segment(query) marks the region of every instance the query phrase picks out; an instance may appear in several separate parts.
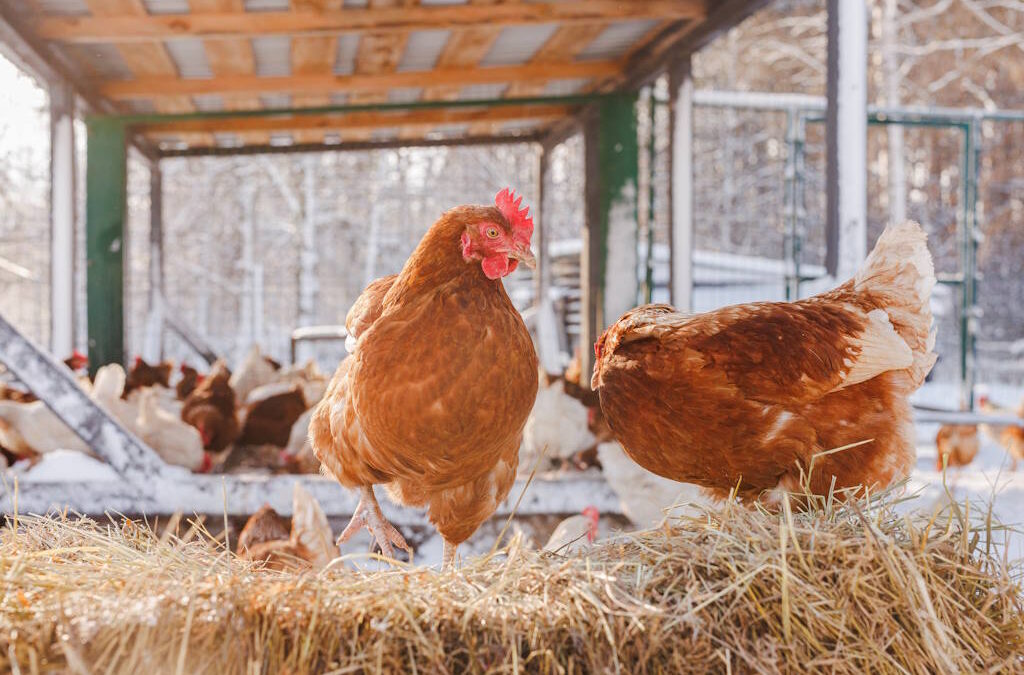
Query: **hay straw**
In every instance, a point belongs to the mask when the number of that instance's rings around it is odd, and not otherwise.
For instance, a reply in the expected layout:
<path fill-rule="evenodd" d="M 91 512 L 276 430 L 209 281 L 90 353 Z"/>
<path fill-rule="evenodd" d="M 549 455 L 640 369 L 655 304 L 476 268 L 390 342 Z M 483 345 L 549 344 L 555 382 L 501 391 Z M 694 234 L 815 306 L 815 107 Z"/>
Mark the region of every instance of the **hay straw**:
<path fill-rule="evenodd" d="M 847 504 L 832 499 L 806 513 L 784 505 L 778 515 L 726 505 L 669 519 L 661 529 L 619 536 L 579 558 L 530 551 L 517 536 L 496 555 L 468 560 L 459 570 L 443 573 L 425 568 L 364 572 L 338 565 L 319 575 L 268 571 L 231 556 L 195 523 L 184 538 L 130 522 L 96 523 L 82 518 L 21 516 L 0 533 L 0 570 L 4 583 L 0 614 L 0 668 L 22 673 L 53 671 L 122 673 L 493 672 L 838 672 L 1020 672 L 1024 667 L 1024 625 L 1020 577 L 997 557 L 999 529 L 984 512 L 978 527 L 968 522 L 968 503 L 917 519 L 896 514 L 892 492 Z"/>

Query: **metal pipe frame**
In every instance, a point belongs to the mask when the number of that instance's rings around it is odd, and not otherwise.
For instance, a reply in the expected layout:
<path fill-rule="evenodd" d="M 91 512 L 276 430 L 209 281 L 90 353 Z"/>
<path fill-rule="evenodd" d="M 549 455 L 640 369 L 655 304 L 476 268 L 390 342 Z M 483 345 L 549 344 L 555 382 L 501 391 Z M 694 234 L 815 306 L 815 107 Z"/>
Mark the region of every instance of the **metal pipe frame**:
<path fill-rule="evenodd" d="M 977 309 L 977 251 L 980 232 L 977 213 L 979 157 L 981 152 L 980 124 L 984 121 L 1007 122 L 1024 122 L 1024 110 L 988 110 L 972 108 L 909 106 L 872 106 L 867 109 L 868 125 L 890 125 L 958 129 L 963 135 L 961 165 L 962 182 L 959 229 L 961 273 L 954 275 L 939 275 L 938 283 L 959 286 L 961 303 L 960 322 L 960 352 L 961 396 L 968 408 L 973 410 L 977 354 L 976 342 L 979 313 Z M 825 98 L 799 94 L 700 90 L 694 93 L 694 104 L 699 106 L 785 112 L 789 121 L 787 135 L 794 161 L 792 165 L 787 164 L 787 229 L 792 241 L 786 254 L 794 256 L 796 293 L 799 297 L 799 284 L 808 279 L 799 274 L 799 249 L 801 218 L 798 212 L 802 199 L 802 164 L 805 123 L 824 123 Z M 791 195 L 789 182 L 791 169 L 793 186 Z M 787 297 L 791 294 L 787 282 Z M 795 128 L 789 125 L 795 120 Z"/>

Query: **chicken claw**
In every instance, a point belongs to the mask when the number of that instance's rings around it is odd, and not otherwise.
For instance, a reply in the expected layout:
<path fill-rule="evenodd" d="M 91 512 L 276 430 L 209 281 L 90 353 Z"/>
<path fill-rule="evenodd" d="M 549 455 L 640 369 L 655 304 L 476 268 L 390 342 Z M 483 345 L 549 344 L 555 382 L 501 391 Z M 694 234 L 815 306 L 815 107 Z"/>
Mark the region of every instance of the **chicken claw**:
<path fill-rule="evenodd" d="M 349 523 L 336 541 L 339 545 L 349 540 L 355 533 L 364 528 L 369 531 L 380 548 L 383 555 L 395 560 L 393 545 L 405 550 L 411 558 L 412 550 L 398 529 L 385 519 L 374 494 L 372 486 L 363 486 L 361 490 L 361 498 Z"/>

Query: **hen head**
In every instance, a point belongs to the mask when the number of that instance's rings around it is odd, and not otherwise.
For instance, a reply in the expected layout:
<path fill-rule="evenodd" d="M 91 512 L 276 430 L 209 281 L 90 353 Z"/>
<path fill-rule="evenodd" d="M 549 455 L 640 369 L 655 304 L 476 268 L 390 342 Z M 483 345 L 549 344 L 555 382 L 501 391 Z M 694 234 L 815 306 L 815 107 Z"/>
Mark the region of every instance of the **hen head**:
<path fill-rule="evenodd" d="M 535 266 L 535 258 L 529 247 L 534 225 L 527 206 L 520 209 L 522 199 L 506 188 L 496 195 L 494 208 L 468 209 L 465 214 L 465 227 L 461 236 L 462 257 L 466 261 L 480 261 L 483 272 L 490 279 L 498 279 L 512 273 L 521 261 L 531 268 Z"/>
<path fill-rule="evenodd" d="M 88 367 L 89 363 L 88 357 L 83 354 L 78 350 L 74 350 L 71 355 L 64 361 L 73 372 Z"/>

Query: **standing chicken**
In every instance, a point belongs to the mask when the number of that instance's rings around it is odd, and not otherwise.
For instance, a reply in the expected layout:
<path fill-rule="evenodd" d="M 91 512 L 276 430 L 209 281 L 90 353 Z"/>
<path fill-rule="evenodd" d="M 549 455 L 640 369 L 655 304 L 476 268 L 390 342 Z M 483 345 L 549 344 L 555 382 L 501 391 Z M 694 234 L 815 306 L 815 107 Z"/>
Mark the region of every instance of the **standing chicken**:
<path fill-rule="evenodd" d="M 969 465 L 978 454 L 980 445 L 976 425 L 942 425 L 936 435 L 936 470 L 941 471 L 945 468 L 959 468 Z"/>
<path fill-rule="evenodd" d="M 935 277 L 924 231 L 913 222 L 887 227 L 856 277 L 829 292 L 799 302 L 744 304 L 696 315 L 685 315 L 666 305 L 648 305 L 625 313 L 595 344 L 596 360 L 592 381 L 611 429 L 632 459 L 652 472 L 670 479 L 698 484 L 717 496 L 726 496 L 733 487 L 748 500 L 768 491 L 769 502 L 801 487 L 803 475 L 810 473 L 809 488 L 814 494 L 827 494 L 834 476 L 836 487 L 885 486 L 908 473 L 914 460 L 914 433 L 908 396 L 921 385 L 935 361 L 929 300 Z M 819 453 L 866 441 L 861 445 L 824 456 Z"/>
<path fill-rule="evenodd" d="M 399 532 L 383 519 L 372 485 L 385 484 L 392 499 L 405 505 L 428 507 L 428 516 L 444 539 L 444 566 L 452 564 L 457 545 L 468 538 L 507 495 L 514 481 L 522 430 L 537 393 L 537 359 L 529 333 L 500 281 L 522 261 L 530 266 L 535 262 L 529 247 L 533 226 L 527 212 L 507 189 L 496 196 L 496 206 L 462 206 L 446 212 L 428 231 L 388 290 L 373 301 L 361 297 L 345 321 L 355 342 L 353 355 L 341 363 L 310 423 L 312 446 L 325 471 L 347 487 L 360 489 L 361 499 L 352 520 L 339 539 L 344 541 L 366 526 L 386 555 L 393 556 L 392 544 L 409 549 Z"/>
<path fill-rule="evenodd" d="M 1024 427 L 1012 425 L 1000 425 L 982 424 L 981 428 L 985 435 L 1000 445 L 1009 455 L 1011 462 L 1010 470 L 1015 472 L 1020 461 L 1024 460 Z M 1016 411 L 996 405 L 986 394 L 979 396 L 979 408 L 985 413 L 990 415 L 1011 416 L 1016 416 L 1024 418 L 1024 400 Z"/>

